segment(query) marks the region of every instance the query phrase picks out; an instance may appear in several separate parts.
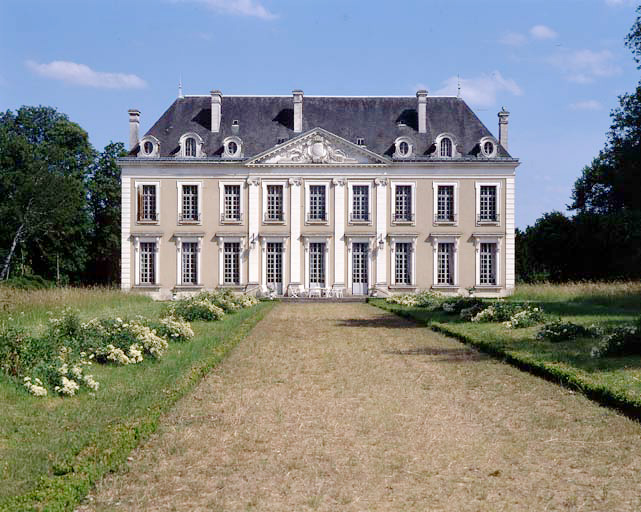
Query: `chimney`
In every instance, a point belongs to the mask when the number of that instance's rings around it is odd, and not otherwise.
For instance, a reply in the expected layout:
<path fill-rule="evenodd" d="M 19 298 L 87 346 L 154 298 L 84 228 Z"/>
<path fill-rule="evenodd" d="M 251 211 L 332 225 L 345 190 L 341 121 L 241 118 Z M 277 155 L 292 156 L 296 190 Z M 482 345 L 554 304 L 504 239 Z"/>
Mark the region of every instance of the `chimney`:
<path fill-rule="evenodd" d="M 416 94 L 418 102 L 418 133 L 427 133 L 427 117 L 426 110 L 427 96 L 428 92 L 425 90 L 419 90 Z"/>
<path fill-rule="evenodd" d="M 212 90 L 210 94 L 211 94 L 211 132 L 216 133 L 220 132 L 221 116 L 221 111 L 222 95 L 221 91 L 217 90 Z"/>
<path fill-rule="evenodd" d="M 130 133 L 129 138 L 129 149 L 132 150 L 139 142 L 139 133 L 140 115 L 140 111 L 135 109 L 128 110 L 129 116 L 129 129 Z"/>
<path fill-rule="evenodd" d="M 303 90 L 293 90 L 294 114 L 294 132 L 302 132 L 303 107 Z"/>
<path fill-rule="evenodd" d="M 503 106 L 501 110 L 498 114 L 499 120 L 499 142 L 507 152 L 508 148 L 508 121 L 510 113 Z"/>

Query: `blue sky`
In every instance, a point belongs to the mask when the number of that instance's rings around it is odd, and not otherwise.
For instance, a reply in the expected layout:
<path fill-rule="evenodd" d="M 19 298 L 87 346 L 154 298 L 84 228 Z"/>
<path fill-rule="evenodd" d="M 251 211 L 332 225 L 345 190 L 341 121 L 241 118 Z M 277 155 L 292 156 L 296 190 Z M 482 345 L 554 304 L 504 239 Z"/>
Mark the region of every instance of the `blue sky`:
<path fill-rule="evenodd" d="M 517 225 L 523 228 L 551 209 L 565 210 L 575 179 L 603 146 L 611 109 L 617 105 L 617 96 L 636 87 L 640 75 L 623 40 L 635 19 L 636 2 L 625 0 L 488 0 L 484 2 L 457 0 L 394 1 L 300 0 L 1 0 L 0 67 L 0 110 L 15 109 L 23 105 L 50 105 L 59 109 L 88 131 L 92 142 L 99 150 L 110 141 L 128 141 L 128 107 L 141 109 L 143 133 L 174 100 L 181 75 L 185 94 L 206 94 L 215 87 L 228 94 L 287 94 L 299 87 L 307 94 L 366 95 L 411 95 L 424 86 L 431 94 L 456 94 L 457 74 L 461 79 L 462 94 L 493 133 L 497 134 L 497 111 L 504 105 L 510 112 L 510 152 L 523 162 L 517 170 Z"/>

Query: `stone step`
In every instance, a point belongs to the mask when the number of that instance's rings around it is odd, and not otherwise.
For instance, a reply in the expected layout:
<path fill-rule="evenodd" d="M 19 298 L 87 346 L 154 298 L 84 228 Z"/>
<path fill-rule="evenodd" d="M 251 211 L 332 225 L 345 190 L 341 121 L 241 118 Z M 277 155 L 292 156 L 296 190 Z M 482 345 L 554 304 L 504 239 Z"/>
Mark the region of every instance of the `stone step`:
<path fill-rule="evenodd" d="M 281 297 L 277 298 L 282 302 L 293 303 L 320 303 L 318 302 L 327 303 L 331 302 L 342 303 L 364 303 L 367 301 L 367 297 L 356 297 L 352 296 L 350 297 L 337 298 L 333 297 L 325 297 L 319 298 L 315 297 L 311 298 L 307 297 Z"/>

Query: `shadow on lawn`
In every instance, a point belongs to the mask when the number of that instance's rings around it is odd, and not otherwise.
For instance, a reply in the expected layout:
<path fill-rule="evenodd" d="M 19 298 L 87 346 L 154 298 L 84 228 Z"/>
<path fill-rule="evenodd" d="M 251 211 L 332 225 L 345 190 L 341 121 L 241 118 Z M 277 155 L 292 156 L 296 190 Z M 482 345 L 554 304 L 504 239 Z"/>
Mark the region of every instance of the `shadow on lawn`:
<path fill-rule="evenodd" d="M 438 356 L 430 361 L 436 362 L 473 362 L 488 359 L 488 357 L 475 350 L 471 350 L 466 348 L 461 348 L 449 349 L 429 347 L 418 347 L 414 348 L 399 350 L 385 351 L 384 354 L 406 356 Z"/>
<path fill-rule="evenodd" d="M 340 320 L 336 322 L 336 326 L 345 327 L 373 327 L 394 328 L 415 329 L 421 327 L 414 321 L 409 322 L 398 316 L 391 316 L 380 317 L 372 319 L 350 319 Z"/>

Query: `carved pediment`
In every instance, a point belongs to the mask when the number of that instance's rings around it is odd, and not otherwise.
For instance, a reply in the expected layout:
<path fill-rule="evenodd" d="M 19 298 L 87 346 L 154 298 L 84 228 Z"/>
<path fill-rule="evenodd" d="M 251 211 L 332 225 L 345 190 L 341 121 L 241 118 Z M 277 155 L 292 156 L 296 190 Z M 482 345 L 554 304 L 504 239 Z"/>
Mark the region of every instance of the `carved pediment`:
<path fill-rule="evenodd" d="M 250 166 L 311 165 L 320 165 L 324 164 L 337 165 L 388 165 L 388 160 L 383 157 L 349 142 L 320 128 L 316 128 L 284 144 L 269 150 L 258 155 L 246 164 Z"/>

